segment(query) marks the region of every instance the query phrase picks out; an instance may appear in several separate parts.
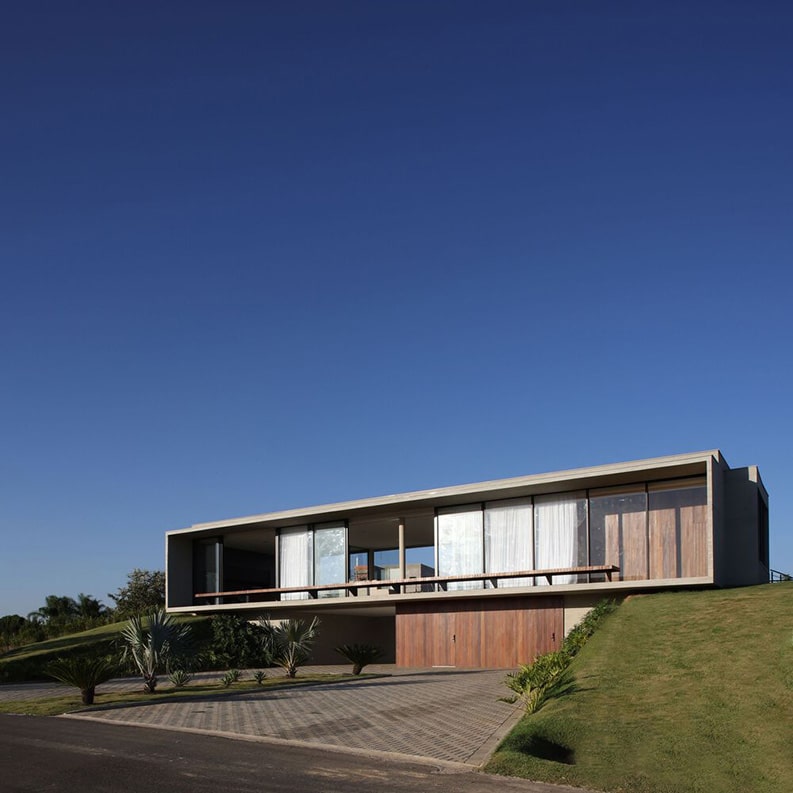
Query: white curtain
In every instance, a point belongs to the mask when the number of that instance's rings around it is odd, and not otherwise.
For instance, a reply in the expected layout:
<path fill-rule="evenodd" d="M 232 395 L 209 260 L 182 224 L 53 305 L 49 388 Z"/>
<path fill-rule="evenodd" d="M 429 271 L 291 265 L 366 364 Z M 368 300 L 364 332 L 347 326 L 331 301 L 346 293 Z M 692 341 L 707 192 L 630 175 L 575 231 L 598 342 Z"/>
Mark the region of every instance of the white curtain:
<path fill-rule="evenodd" d="M 535 498 L 535 561 L 537 569 L 552 569 L 577 566 L 578 550 L 579 503 L 583 500 L 576 495 L 569 496 L 544 496 Z M 576 575 L 554 576 L 553 584 L 567 584 L 576 583 Z M 537 585 L 547 585 L 547 578 L 537 578 Z"/>
<path fill-rule="evenodd" d="M 437 519 L 437 534 L 438 576 L 449 576 L 479 573 L 483 572 L 483 519 L 481 506 L 439 509 Z M 447 589 L 482 589 L 481 581 L 449 583 Z"/>
<path fill-rule="evenodd" d="M 485 571 L 493 573 L 502 572 L 510 572 L 533 569 L 534 542 L 533 533 L 533 516 L 531 499 L 515 499 L 506 501 L 486 503 L 484 517 Z M 533 585 L 534 580 L 530 578 L 498 579 L 498 587 L 521 587 Z"/>
<path fill-rule="evenodd" d="M 279 536 L 279 587 L 286 588 L 291 587 L 308 586 L 313 584 L 313 536 L 311 530 L 305 526 L 286 529 L 281 529 Z M 308 593 L 284 593 L 280 596 L 283 600 L 302 599 L 308 599 Z"/>

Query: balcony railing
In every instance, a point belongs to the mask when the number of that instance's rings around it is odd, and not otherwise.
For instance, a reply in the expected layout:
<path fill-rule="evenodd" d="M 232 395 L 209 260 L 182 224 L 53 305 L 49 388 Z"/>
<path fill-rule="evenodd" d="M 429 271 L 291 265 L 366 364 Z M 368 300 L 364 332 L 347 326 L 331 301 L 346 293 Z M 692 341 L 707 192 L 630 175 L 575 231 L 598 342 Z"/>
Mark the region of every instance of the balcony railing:
<path fill-rule="evenodd" d="M 224 603 L 230 598 L 232 602 L 275 602 L 294 599 L 281 596 L 307 594 L 309 599 L 318 599 L 326 592 L 339 592 L 348 597 L 358 597 L 362 590 L 387 590 L 387 595 L 399 595 L 411 592 L 447 592 L 449 583 L 479 582 L 484 589 L 489 582 L 493 588 L 497 588 L 500 580 L 521 578 L 546 579 L 548 584 L 553 584 L 553 578 L 561 576 L 604 575 L 608 581 L 612 581 L 612 574 L 619 572 L 619 567 L 612 565 L 593 565 L 564 568 L 449 576 L 439 576 L 391 580 L 370 580 L 298 587 L 255 589 L 194 593 L 195 600 L 215 599 L 216 603 Z"/>

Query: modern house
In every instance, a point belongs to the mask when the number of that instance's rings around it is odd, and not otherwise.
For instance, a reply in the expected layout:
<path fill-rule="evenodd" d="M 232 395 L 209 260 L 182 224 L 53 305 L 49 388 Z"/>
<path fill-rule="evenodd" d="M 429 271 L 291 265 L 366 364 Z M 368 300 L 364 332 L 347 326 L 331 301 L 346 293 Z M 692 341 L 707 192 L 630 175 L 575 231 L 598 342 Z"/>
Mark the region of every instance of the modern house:
<path fill-rule="evenodd" d="M 398 666 L 509 668 L 559 646 L 565 634 L 600 598 L 673 588 L 742 586 L 768 581 L 768 497 L 756 466 L 731 469 L 717 450 L 385 496 L 195 525 L 166 534 L 167 608 L 174 613 L 233 612 L 277 618 L 320 616 L 323 641 L 314 655 L 317 662 L 338 661 L 332 646 L 361 641 L 378 643 Z"/>

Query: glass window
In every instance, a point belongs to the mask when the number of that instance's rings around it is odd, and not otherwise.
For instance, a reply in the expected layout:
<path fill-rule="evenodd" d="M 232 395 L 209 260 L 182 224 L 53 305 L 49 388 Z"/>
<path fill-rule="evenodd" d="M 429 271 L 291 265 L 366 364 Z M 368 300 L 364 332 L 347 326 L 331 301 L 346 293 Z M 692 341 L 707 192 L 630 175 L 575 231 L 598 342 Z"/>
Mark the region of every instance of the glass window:
<path fill-rule="evenodd" d="M 278 539 L 279 545 L 279 587 L 284 588 L 306 586 L 313 586 L 313 534 L 307 525 L 280 530 Z M 284 600 L 305 599 L 309 597 L 308 593 L 283 593 L 280 597 Z"/>
<path fill-rule="evenodd" d="M 484 538 L 485 568 L 486 572 L 508 572 L 533 570 L 534 543 L 533 536 L 533 514 L 531 498 L 490 502 L 485 505 L 484 520 Z M 531 586 L 535 581 L 531 578 L 498 579 L 498 587 Z"/>
<path fill-rule="evenodd" d="M 213 538 L 193 541 L 193 581 L 196 593 L 211 592 L 217 592 L 221 590 L 223 584 L 221 576 L 223 544 L 221 538 Z M 201 598 L 200 603 L 205 604 L 211 601 Z"/>
<path fill-rule="evenodd" d="M 357 549 L 350 549 L 349 556 L 349 581 L 364 581 L 369 579 L 368 560 L 368 552 L 365 550 Z"/>
<path fill-rule="evenodd" d="M 537 569 L 556 569 L 580 566 L 579 550 L 583 551 L 584 561 L 586 557 L 586 544 L 581 542 L 581 538 L 586 537 L 587 525 L 587 502 L 584 494 L 574 493 L 536 497 L 534 501 L 534 519 L 535 565 Z M 553 578 L 553 584 L 577 583 L 577 575 L 560 575 Z M 541 585 L 547 584 L 547 579 L 539 577 L 536 584 Z"/>
<path fill-rule="evenodd" d="M 703 480 L 684 480 L 675 482 L 655 483 L 648 485 L 648 504 L 649 578 L 654 579 L 663 579 L 706 576 L 708 564 L 707 537 L 708 529 L 707 490 Z"/>
<path fill-rule="evenodd" d="M 314 531 L 314 581 L 316 585 L 324 585 L 344 582 L 346 578 L 346 537 L 347 529 L 344 523 L 323 524 L 316 527 Z M 337 597 L 343 594 L 343 590 L 319 591 L 318 597 Z"/>
<path fill-rule="evenodd" d="M 590 497 L 590 530 L 589 563 L 593 565 L 617 565 L 621 571 L 613 576 L 613 580 L 638 580 L 647 578 L 647 497 L 643 488 L 632 492 L 612 492 Z M 591 580 L 604 580 L 605 576 L 593 576 Z"/>
<path fill-rule="evenodd" d="M 455 508 L 438 509 L 437 520 L 437 536 L 438 576 L 452 576 L 479 573 L 483 572 L 483 513 L 480 505 Z M 480 581 L 448 583 L 448 589 L 477 589 L 483 587 Z"/>
<path fill-rule="evenodd" d="M 381 549 L 374 552 L 374 578 L 377 580 L 395 580 L 399 578 L 399 554 L 398 549 Z"/>

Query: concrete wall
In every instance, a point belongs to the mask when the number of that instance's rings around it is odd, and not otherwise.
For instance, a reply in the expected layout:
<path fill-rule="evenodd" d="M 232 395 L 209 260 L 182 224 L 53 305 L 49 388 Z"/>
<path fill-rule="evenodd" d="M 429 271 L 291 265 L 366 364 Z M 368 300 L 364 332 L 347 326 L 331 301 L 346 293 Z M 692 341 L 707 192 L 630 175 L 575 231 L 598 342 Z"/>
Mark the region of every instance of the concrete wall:
<path fill-rule="evenodd" d="M 716 582 L 719 586 L 736 586 L 751 585 L 768 582 L 769 569 L 760 559 L 759 520 L 758 497 L 768 500 L 756 466 L 729 470 L 724 472 L 724 533 L 720 543 L 723 552 L 719 554 L 719 565 L 717 569 Z"/>
<path fill-rule="evenodd" d="M 192 537 L 175 535 L 166 538 L 166 607 L 193 605 L 193 583 L 192 579 L 193 567 Z"/>
<path fill-rule="evenodd" d="M 565 636 L 577 625 L 596 604 L 602 600 L 611 597 L 609 593 L 586 593 L 580 595 L 576 594 L 564 596 L 564 632 Z M 621 599 L 615 592 L 615 599 L 619 600 Z"/>
<path fill-rule="evenodd" d="M 729 470 L 724 460 L 720 457 L 712 459 L 709 465 L 709 490 L 708 494 L 712 517 L 712 545 L 711 572 L 714 582 L 719 583 L 719 578 L 723 576 L 727 561 L 726 546 L 725 509 L 725 486 L 724 482 L 725 472 Z"/>

